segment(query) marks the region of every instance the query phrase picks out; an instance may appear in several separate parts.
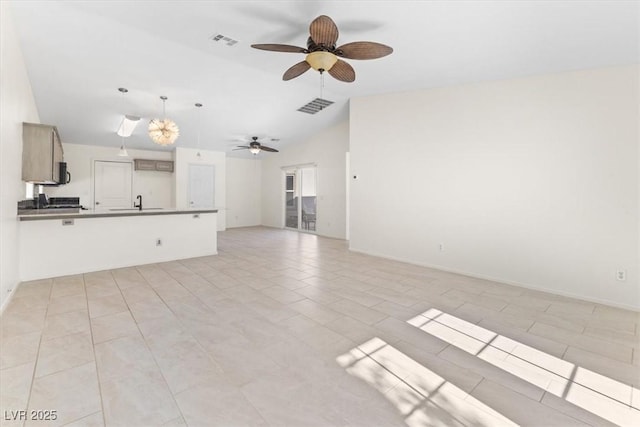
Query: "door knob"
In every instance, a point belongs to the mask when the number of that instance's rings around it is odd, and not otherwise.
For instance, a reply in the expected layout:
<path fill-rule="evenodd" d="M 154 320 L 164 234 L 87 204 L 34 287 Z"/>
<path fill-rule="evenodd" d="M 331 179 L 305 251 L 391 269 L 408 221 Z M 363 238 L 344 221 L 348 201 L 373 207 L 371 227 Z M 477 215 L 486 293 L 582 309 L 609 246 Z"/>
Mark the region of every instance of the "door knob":
<path fill-rule="evenodd" d="M 98 201 L 96 201 L 95 204 L 98 205 L 101 203 Z"/>

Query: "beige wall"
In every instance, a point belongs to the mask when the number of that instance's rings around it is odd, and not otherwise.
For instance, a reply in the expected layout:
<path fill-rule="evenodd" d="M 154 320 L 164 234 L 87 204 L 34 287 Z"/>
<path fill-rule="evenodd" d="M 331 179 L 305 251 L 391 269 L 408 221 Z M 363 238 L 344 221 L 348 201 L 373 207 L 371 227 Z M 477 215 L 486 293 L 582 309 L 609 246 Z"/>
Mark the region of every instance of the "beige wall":
<path fill-rule="evenodd" d="M 215 205 L 218 210 L 217 221 L 219 231 L 226 230 L 226 153 L 217 151 L 211 151 L 177 147 L 175 151 L 175 201 L 177 209 L 189 209 L 188 196 L 189 168 L 189 164 L 202 164 L 215 166 Z M 198 151 L 202 156 L 197 156 Z"/>
<path fill-rule="evenodd" d="M 383 256 L 625 307 L 640 308 L 638 251 L 639 215 L 638 141 L 639 67 L 634 66 L 574 72 L 354 99 L 350 102 L 350 138 L 351 174 L 359 178 L 350 182 L 350 246 L 355 250 Z M 627 270 L 627 281 L 616 281 L 616 270 Z"/>
<path fill-rule="evenodd" d="M 245 159 L 233 158 L 227 157 L 226 162 L 226 222 L 227 228 L 251 226 L 261 225 L 262 221 L 261 208 L 261 180 L 262 162 L 258 159 Z"/>
<path fill-rule="evenodd" d="M 313 163 L 317 164 L 317 234 L 324 236 L 344 239 L 346 235 L 346 154 L 349 144 L 349 127 L 348 122 L 344 122 L 318 133 L 306 142 L 286 147 L 276 154 L 265 153 L 262 162 L 262 224 L 274 227 L 283 227 L 284 221 L 284 177 L 282 167 Z"/>
<path fill-rule="evenodd" d="M 94 204 L 93 191 L 93 166 L 95 160 L 131 162 L 136 158 L 162 160 L 173 160 L 173 153 L 169 152 L 128 149 L 129 157 L 117 157 L 119 147 L 110 147 L 63 143 L 64 155 L 64 160 L 67 164 L 67 168 L 71 175 L 71 183 L 57 187 L 45 187 L 45 192 L 48 196 L 61 197 L 80 197 L 82 206 L 93 209 Z M 158 207 L 169 208 L 175 206 L 174 198 L 175 177 L 173 173 L 154 171 L 137 171 L 133 170 L 132 193 L 133 197 L 139 194 L 143 196 L 143 206 L 148 207 Z"/>
<path fill-rule="evenodd" d="M 10 294 L 19 282 L 18 238 L 17 201 L 25 198 L 25 185 L 21 180 L 22 148 L 22 122 L 39 122 L 39 118 L 19 43 L 14 29 L 9 2 L 4 0 L 0 4 L 0 199 L 0 306 L 4 308 Z"/>

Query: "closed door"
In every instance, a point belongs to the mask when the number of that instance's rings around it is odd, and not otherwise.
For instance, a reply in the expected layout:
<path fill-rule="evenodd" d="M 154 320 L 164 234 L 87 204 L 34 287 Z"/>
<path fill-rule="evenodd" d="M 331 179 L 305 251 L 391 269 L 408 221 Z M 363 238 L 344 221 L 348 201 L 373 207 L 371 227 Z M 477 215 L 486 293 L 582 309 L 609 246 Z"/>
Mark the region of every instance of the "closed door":
<path fill-rule="evenodd" d="M 94 161 L 94 210 L 99 211 L 120 208 L 132 208 L 132 164 L 129 162 L 105 161 Z"/>
<path fill-rule="evenodd" d="M 188 204 L 190 208 L 205 209 L 215 207 L 215 165 L 209 165 L 189 164 Z"/>

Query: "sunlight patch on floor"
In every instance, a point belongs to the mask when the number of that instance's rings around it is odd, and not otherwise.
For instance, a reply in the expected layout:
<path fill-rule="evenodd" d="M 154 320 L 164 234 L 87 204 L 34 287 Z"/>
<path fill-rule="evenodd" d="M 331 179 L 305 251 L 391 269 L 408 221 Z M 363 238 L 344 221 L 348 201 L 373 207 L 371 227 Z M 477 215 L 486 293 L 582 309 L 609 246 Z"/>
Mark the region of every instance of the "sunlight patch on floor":
<path fill-rule="evenodd" d="M 461 426 L 465 425 L 488 426 L 513 426 L 518 425 L 454 385 L 384 341 L 376 337 L 360 345 L 337 358 L 338 363 L 349 373 L 365 381 L 383 394 L 401 412 L 408 426 Z"/>
<path fill-rule="evenodd" d="M 622 425 L 640 425 L 640 409 L 633 397 L 638 394 L 638 390 L 633 387 L 543 352 L 436 309 L 432 308 L 406 322 L 530 383 L 577 406 L 612 422 Z"/>

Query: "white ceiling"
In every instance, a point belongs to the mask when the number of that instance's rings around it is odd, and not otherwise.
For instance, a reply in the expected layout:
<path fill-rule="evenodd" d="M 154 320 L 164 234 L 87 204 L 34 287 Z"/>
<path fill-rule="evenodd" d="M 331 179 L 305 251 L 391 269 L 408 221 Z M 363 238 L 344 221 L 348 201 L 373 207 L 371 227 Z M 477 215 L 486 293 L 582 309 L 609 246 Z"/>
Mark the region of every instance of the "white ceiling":
<path fill-rule="evenodd" d="M 233 140 L 258 135 L 281 139 L 268 145 L 279 148 L 305 140 L 313 133 L 348 117 L 348 100 L 353 97 L 604 66 L 640 63 L 640 2 L 636 1 L 275 1 L 12 1 L 12 9 L 41 121 L 57 125 L 64 142 L 119 147 L 120 139 L 115 133 L 123 113 L 142 116 L 145 120 L 126 142 L 129 148 L 160 150 L 146 135 L 147 120 L 162 115 L 161 95 L 167 96 L 167 116 L 177 122 L 182 133 L 175 145 L 196 148 L 200 129 L 200 148 L 226 151 L 233 156 L 251 156 L 246 152 L 229 152 L 238 142 Z M 356 82 L 347 84 L 325 75 L 323 90 L 319 73 L 312 70 L 286 83 L 281 78 L 286 69 L 305 58 L 303 54 L 268 52 L 250 48 L 253 43 L 282 43 L 306 47 L 309 23 L 321 13 L 332 17 L 341 32 L 338 44 L 369 39 L 395 48 L 392 55 L 372 61 L 349 61 L 356 71 Z M 295 110 L 321 94 L 336 103 L 313 116 Z M 210 37 L 219 33 L 240 41 L 232 47 L 210 41 Z M 116 88 L 130 89 L 124 100 Z M 194 106 L 197 101 L 205 105 L 199 112 Z"/>

